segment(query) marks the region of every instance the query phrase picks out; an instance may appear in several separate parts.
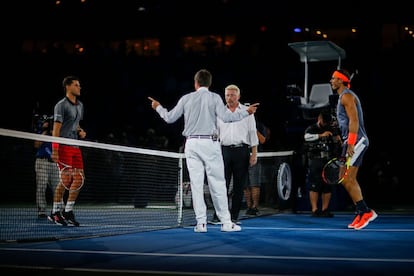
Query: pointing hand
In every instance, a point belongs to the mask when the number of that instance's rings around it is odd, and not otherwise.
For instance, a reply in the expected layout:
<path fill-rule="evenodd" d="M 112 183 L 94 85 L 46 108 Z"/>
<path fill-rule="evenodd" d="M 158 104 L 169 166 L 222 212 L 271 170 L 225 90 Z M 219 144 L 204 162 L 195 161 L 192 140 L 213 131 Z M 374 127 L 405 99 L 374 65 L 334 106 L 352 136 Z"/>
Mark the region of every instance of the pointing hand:
<path fill-rule="evenodd" d="M 160 104 L 159 102 L 151 97 L 148 97 L 149 100 L 151 100 L 151 106 L 155 111 L 156 109 Z"/>

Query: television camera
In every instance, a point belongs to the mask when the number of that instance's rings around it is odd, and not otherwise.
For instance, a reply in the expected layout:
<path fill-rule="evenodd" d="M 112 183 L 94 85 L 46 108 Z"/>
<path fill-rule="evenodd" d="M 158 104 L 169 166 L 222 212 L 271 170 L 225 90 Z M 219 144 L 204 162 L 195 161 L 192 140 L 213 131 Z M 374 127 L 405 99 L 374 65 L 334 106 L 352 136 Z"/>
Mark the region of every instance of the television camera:
<path fill-rule="evenodd" d="M 47 130 L 51 132 L 51 131 L 53 127 L 53 119 L 54 119 L 53 115 L 48 115 L 44 114 L 44 115 L 35 114 L 33 117 L 32 122 L 32 128 L 35 133 L 39 133 L 39 134 Z"/>

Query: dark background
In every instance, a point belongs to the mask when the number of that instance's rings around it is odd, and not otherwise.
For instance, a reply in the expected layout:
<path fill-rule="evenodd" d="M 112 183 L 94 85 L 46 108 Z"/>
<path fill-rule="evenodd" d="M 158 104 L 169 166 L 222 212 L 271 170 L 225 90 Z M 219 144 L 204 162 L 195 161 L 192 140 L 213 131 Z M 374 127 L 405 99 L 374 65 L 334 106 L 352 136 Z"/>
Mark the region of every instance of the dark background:
<path fill-rule="evenodd" d="M 8 20 L 3 19 L 3 104 L 0 127 L 31 132 L 33 114 L 52 114 L 54 104 L 64 95 L 61 85 L 62 78 L 69 73 L 79 76 L 82 84 L 81 99 L 85 105 L 85 118 L 83 125 L 87 131 L 89 140 L 114 142 L 136 146 L 144 146 L 178 151 L 182 143 L 182 121 L 169 125 L 165 124 L 151 108 L 147 96 L 153 96 L 168 108 L 172 107 L 182 95 L 193 90 L 193 74 L 201 68 L 208 68 L 213 74 L 212 90 L 222 94 L 225 86 L 233 82 L 242 89 L 242 102 L 261 102 L 257 117 L 271 128 L 272 137 L 265 149 L 271 151 L 297 149 L 301 146 L 304 127 L 310 123 L 301 119 L 296 108 L 288 99 L 292 92 L 287 88 L 291 83 L 303 87 L 304 68 L 297 54 L 288 47 L 289 42 L 323 39 L 310 34 L 293 34 L 292 29 L 297 26 L 329 30 L 331 35 L 327 40 L 332 40 L 346 51 L 347 56 L 341 66 L 357 73 L 352 86 L 361 98 L 365 114 L 366 126 L 371 143 L 360 177 L 369 198 L 384 203 L 403 203 L 411 200 L 407 167 L 403 161 L 410 157 L 412 152 L 410 134 L 413 130 L 411 97 L 414 54 L 414 38 L 404 33 L 402 28 L 407 25 L 413 30 L 413 18 L 410 9 L 395 1 L 386 5 L 377 4 L 366 6 L 363 1 L 332 2 L 324 1 L 316 4 L 311 1 L 303 2 L 213 0 L 187 1 L 103 1 L 91 0 L 84 2 L 62 0 L 58 7 L 54 1 L 22 1 L 3 7 Z M 180 41 L 183 36 L 235 35 L 236 41 L 228 53 L 209 52 L 189 54 L 182 51 Z M 97 41 L 107 42 L 141 38 L 158 38 L 160 42 L 160 54 L 155 56 L 131 56 L 99 47 Z M 28 41 L 34 43 L 41 41 L 79 41 L 88 46 L 84 55 L 73 55 L 52 46 L 47 53 L 23 50 Z M 311 64 L 309 83 L 329 82 L 332 71 L 336 68 L 337 62 Z M 168 140 L 168 144 L 145 144 L 149 129 L 153 129 L 157 136 Z M 344 36 L 340 30 L 353 26 L 359 30 L 355 37 Z M 115 136 L 109 141 L 109 133 Z"/>

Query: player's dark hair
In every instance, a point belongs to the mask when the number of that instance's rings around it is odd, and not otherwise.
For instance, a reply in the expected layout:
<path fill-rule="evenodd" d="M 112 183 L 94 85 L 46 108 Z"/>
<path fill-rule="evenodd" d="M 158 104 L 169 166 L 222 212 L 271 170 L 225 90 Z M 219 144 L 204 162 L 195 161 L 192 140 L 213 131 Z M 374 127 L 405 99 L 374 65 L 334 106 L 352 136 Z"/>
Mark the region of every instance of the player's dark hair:
<path fill-rule="evenodd" d="M 73 82 L 74 81 L 79 81 L 79 78 L 75 76 L 71 75 L 69 75 L 64 78 L 62 82 L 62 86 L 65 92 L 65 88 L 67 85 L 71 85 Z"/>
<path fill-rule="evenodd" d="M 335 70 L 337 71 L 344 75 L 349 79 L 351 79 L 351 75 L 349 71 L 345 69 L 342 68 L 342 69 Z"/>

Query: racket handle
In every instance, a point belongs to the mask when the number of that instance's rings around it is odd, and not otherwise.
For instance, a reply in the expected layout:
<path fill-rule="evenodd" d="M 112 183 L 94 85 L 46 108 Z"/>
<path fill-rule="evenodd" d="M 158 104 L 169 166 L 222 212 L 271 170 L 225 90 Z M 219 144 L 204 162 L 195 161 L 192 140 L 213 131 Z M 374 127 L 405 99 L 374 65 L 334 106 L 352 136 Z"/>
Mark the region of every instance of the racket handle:
<path fill-rule="evenodd" d="M 360 155 L 362 151 L 363 151 L 366 146 L 363 142 L 367 139 L 365 137 L 361 137 L 361 138 L 357 143 L 354 148 L 354 153 L 351 159 L 350 163 L 351 167 L 355 162 L 356 160 Z"/>

